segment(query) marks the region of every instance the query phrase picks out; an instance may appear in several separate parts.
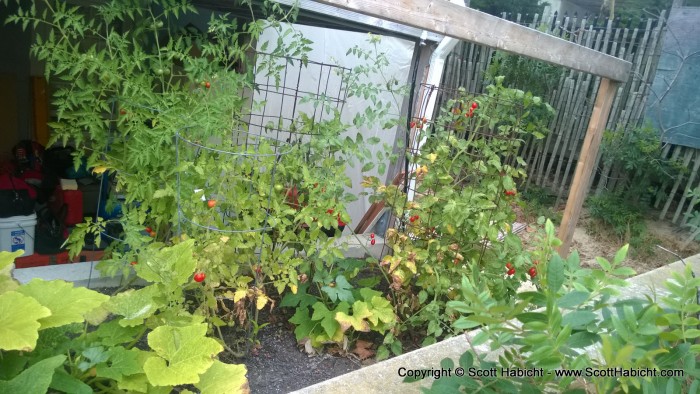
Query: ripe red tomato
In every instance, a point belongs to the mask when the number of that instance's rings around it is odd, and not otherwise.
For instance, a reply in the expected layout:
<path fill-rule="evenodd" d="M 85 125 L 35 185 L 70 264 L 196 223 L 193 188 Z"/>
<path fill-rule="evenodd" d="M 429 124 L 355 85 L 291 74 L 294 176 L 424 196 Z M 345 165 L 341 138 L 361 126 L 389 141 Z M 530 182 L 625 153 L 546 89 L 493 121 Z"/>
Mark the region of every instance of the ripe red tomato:
<path fill-rule="evenodd" d="M 537 275 L 537 271 L 535 267 L 531 267 L 528 272 L 531 277 L 535 277 Z"/>
<path fill-rule="evenodd" d="M 510 268 L 507 272 L 507 274 L 511 276 L 515 274 L 515 270 L 514 268 Z"/>
<path fill-rule="evenodd" d="M 137 261 L 132 261 L 130 264 L 133 266 L 138 264 Z"/>
<path fill-rule="evenodd" d="M 205 88 L 209 89 L 211 86 L 210 82 L 206 81 L 208 82 L 205 82 Z"/>
<path fill-rule="evenodd" d="M 371 239 L 370 243 L 372 244 L 370 245 L 375 245 L 376 241 L 375 239 Z"/>
<path fill-rule="evenodd" d="M 475 102 L 473 102 L 471 106 L 472 109 L 474 109 L 478 108 L 478 104 Z"/>
<path fill-rule="evenodd" d="M 506 264 L 506 268 L 510 269 L 514 268 L 511 262 L 507 262 Z"/>
<path fill-rule="evenodd" d="M 193 277 L 194 281 L 200 283 L 204 281 L 206 277 L 206 274 L 202 272 L 196 272 Z"/>
<path fill-rule="evenodd" d="M 413 122 L 410 122 L 410 128 L 414 128 L 416 126 L 416 122 L 415 121 L 411 121 Z"/>
<path fill-rule="evenodd" d="M 212 199 L 207 202 L 208 207 L 210 208 L 214 208 L 216 206 L 217 202 L 217 201 Z"/>
<path fill-rule="evenodd" d="M 371 233 L 370 236 L 371 239 L 374 239 L 375 238 L 375 234 L 373 233 Z"/>
<path fill-rule="evenodd" d="M 145 231 L 150 234 L 153 230 L 152 229 L 151 227 L 147 227 L 146 226 Z"/>

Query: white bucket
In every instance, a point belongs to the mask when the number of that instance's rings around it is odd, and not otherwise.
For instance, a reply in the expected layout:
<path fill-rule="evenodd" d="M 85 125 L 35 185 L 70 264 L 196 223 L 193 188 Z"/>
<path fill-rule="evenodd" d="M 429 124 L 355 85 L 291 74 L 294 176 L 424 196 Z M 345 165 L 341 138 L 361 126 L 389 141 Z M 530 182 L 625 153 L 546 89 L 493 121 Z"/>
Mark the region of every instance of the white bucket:
<path fill-rule="evenodd" d="M 25 216 L 14 216 L 6 218 L 0 218 L 0 250 L 11 252 L 24 249 L 24 253 L 21 257 L 34 254 L 34 247 L 35 227 L 37 223 L 37 218 L 36 214 Z"/>

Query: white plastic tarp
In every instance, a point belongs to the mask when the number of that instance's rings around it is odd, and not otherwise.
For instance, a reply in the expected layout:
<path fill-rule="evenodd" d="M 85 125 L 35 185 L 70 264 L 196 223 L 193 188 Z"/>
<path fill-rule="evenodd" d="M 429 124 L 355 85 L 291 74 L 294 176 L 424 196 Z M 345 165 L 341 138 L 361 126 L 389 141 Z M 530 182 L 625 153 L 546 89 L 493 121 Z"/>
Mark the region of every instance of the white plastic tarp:
<path fill-rule="evenodd" d="M 340 78 L 316 66 L 309 66 L 308 70 L 295 63 L 293 67 L 288 67 L 280 82 L 281 86 L 288 89 L 281 89 L 276 92 L 267 91 L 255 92 L 253 97 L 254 101 L 265 101 L 266 116 L 274 115 L 278 117 L 287 118 L 302 111 L 308 114 L 314 113 L 311 104 L 302 104 L 297 101 L 291 100 L 289 96 L 299 91 L 306 92 L 326 91 L 330 97 L 337 97 L 340 86 Z M 303 33 L 305 37 L 313 41 L 309 60 L 326 64 L 337 64 L 344 67 L 353 68 L 367 63 L 351 55 L 346 55 L 349 49 L 357 46 L 369 50 L 373 50 L 373 44 L 369 43 L 367 34 L 299 25 L 294 25 L 294 29 Z M 384 75 L 375 75 L 372 82 L 385 83 L 385 79 L 395 78 L 402 83 L 409 83 L 409 71 L 414 48 L 413 42 L 397 38 L 384 36 L 378 47 L 388 58 L 390 65 L 385 71 Z M 384 130 L 378 125 L 373 128 L 350 128 L 345 134 L 354 138 L 358 131 L 362 133 L 365 141 L 372 137 L 377 137 L 382 141 L 372 149 L 374 154 L 385 142 L 393 147 L 397 134 L 397 128 Z M 367 106 L 372 104 L 360 97 L 350 97 L 343 107 L 343 121 L 350 124 L 357 113 L 364 111 Z M 359 196 L 358 200 L 347 207 L 352 220 L 349 226 L 353 229 L 369 208 L 370 204 L 366 196 Z M 358 196 L 364 190 L 360 185 L 362 175 L 359 166 L 355 168 L 349 167 L 346 172 L 352 180 L 353 185 L 350 191 Z M 258 51 L 265 41 L 269 41 L 268 51 L 277 41 L 277 33 L 272 29 L 267 29 L 258 42 Z M 256 75 L 256 83 L 269 84 L 271 80 L 263 75 Z M 394 108 L 397 117 L 404 99 L 400 97 Z M 393 101 L 392 96 L 386 93 L 378 98 L 383 101 Z M 364 175 L 379 176 L 376 168 Z M 386 174 L 379 178 L 385 179 Z"/>

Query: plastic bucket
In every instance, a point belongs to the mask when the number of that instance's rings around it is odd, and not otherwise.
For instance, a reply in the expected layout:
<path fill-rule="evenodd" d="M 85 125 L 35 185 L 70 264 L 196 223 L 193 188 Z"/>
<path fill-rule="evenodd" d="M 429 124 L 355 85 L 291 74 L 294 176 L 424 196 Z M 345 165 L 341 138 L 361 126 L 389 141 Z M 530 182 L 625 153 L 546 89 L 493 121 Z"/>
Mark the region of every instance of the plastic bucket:
<path fill-rule="evenodd" d="M 34 254 L 34 249 L 35 229 L 37 222 L 37 218 L 36 214 L 25 216 L 14 216 L 6 218 L 0 218 L 0 250 L 12 252 L 19 250 L 25 250 L 22 256 L 26 256 Z"/>

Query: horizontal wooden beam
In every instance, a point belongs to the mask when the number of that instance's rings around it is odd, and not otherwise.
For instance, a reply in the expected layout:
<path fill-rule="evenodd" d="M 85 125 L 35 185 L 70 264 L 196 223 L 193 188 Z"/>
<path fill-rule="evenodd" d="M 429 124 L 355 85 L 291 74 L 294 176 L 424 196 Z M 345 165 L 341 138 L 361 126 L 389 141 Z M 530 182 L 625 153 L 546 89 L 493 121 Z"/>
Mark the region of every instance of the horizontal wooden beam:
<path fill-rule="evenodd" d="M 624 82 L 629 78 L 631 63 L 557 37 L 469 8 L 441 0 L 315 0 L 316 2 L 329 5 L 436 33 L 462 40 L 479 44 L 557 65 L 607 78 L 614 81 Z"/>

